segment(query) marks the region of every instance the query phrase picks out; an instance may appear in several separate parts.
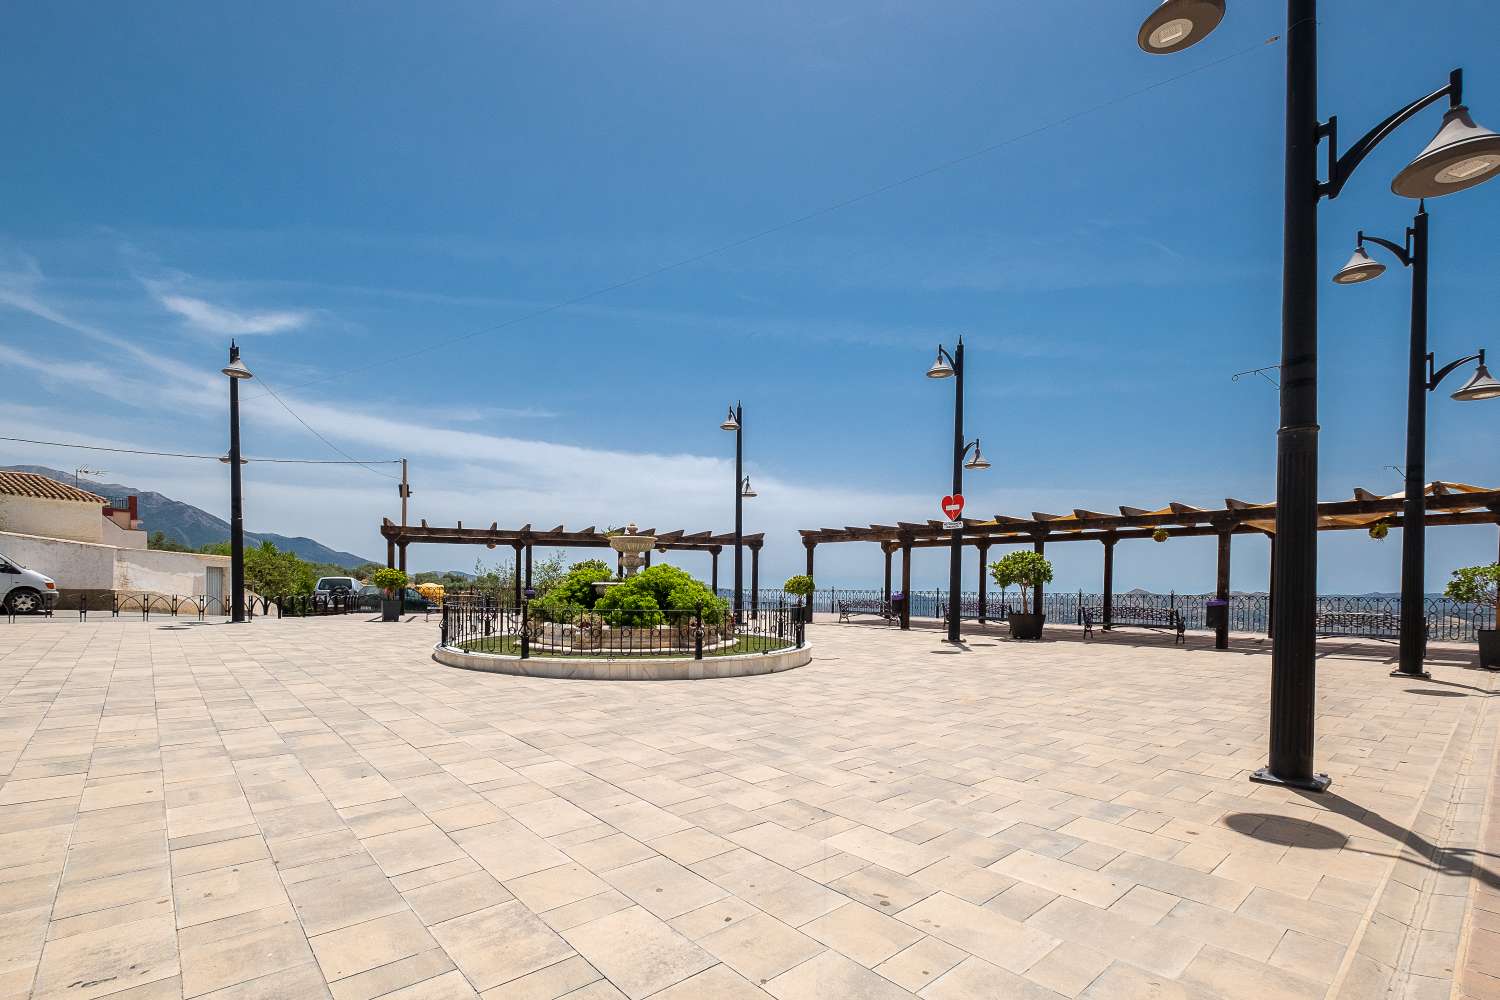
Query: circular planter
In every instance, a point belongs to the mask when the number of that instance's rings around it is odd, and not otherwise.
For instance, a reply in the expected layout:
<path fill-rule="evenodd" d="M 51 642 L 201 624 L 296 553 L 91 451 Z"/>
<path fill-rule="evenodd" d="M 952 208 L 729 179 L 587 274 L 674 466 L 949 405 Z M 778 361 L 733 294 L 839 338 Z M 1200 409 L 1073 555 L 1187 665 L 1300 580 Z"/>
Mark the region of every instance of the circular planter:
<path fill-rule="evenodd" d="M 701 660 L 690 657 L 609 658 L 599 657 L 534 657 L 523 659 L 515 656 L 470 652 L 440 645 L 434 647 L 433 659 L 456 668 L 520 676 L 599 680 L 692 680 L 776 673 L 802 666 L 812 659 L 811 643 L 800 647 L 765 653 L 705 657 Z"/>

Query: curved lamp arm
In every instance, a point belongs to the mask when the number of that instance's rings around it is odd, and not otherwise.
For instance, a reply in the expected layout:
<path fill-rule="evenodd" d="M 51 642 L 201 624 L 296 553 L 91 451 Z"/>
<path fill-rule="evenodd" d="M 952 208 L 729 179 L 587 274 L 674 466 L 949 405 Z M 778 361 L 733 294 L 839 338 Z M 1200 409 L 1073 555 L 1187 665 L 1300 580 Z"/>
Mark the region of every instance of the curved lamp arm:
<path fill-rule="evenodd" d="M 1376 236 L 1370 236 L 1361 231 L 1358 235 L 1358 245 L 1362 246 L 1367 242 L 1374 243 L 1387 249 L 1398 259 L 1403 266 L 1409 267 L 1413 264 L 1415 257 L 1412 241 L 1416 231 L 1409 227 L 1406 231 L 1406 242 L 1404 246 Z"/>
<path fill-rule="evenodd" d="M 1462 68 L 1452 70 L 1447 85 L 1397 111 L 1362 137 L 1341 156 L 1337 152 L 1337 116 L 1332 116 L 1318 128 L 1317 139 L 1328 138 L 1328 180 L 1318 185 L 1319 197 L 1336 198 L 1349 178 L 1365 157 L 1401 125 L 1425 108 L 1446 96 L 1450 101 L 1450 109 L 1462 105 Z"/>
<path fill-rule="evenodd" d="M 1485 351 L 1481 349 L 1477 354 L 1461 358 L 1446 365 L 1440 370 L 1434 371 L 1435 355 L 1431 353 L 1427 354 L 1428 379 L 1426 387 L 1428 391 L 1434 391 L 1444 378 L 1460 366 L 1472 361 L 1476 361 L 1481 365 L 1485 365 Z"/>

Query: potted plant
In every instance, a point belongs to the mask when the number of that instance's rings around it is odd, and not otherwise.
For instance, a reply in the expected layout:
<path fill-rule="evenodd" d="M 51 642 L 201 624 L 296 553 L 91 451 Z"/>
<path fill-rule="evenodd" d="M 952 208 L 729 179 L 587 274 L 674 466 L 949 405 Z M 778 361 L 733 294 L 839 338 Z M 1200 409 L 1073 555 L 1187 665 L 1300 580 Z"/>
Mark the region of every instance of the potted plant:
<path fill-rule="evenodd" d="M 992 578 L 1001 589 L 1003 601 L 1005 590 L 1012 585 L 1019 586 L 1021 597 L 1021 613 L 1008 613 L 1012 637 L 1018 639 L 1041 639 L 1045 617 L 1040 608 L 1032 609 L 1030 605 L 1030 594 L 1035 585 L 1051 583 L 1053 576 L 1052 564 L 1042 554 L 1032 551 L 1017 551 L 1010 553 L 989 566 Z"/>
<path fill-rule="evenodd" d="M 407 582 L 407 576 L 402 570 L 386 567 L 375 571 L 371 579 L 372 584 L 381 589 L 384 595 L 381 603 L 382 621 L 389 622 L 399 621 L 403 610 L 404 596 L 403 591 Z"/>
<path fill-rule="evenodd" d="M 1475 605 L 1488 610 L 1490 623 L 1494 627 L 1477 629 L 1480 666 L 1487 669 L 1500 669 L 1500 606 L 1500 562 L 1491 565 L 1468 567 L 1455 570 L 1444 591 L 1445 597 L 1463 603 Z"/>
<path fill-rule="evenodd" d="M 1383 540 L 1389 535 L 1389 526 L 1388 522 L 1382 520 L 1372 524 L 1368 530 L 1369 536 L 1375 540 Z"/>
<path fill-rule="evenodd" d="M 784 592 L 800 598 L 801 620 L 810 624 L 812 620 L 811 598 L 815 590 L 815 583 L 810 576 L 804 574 L 791 577 L 783 585 Z"/>

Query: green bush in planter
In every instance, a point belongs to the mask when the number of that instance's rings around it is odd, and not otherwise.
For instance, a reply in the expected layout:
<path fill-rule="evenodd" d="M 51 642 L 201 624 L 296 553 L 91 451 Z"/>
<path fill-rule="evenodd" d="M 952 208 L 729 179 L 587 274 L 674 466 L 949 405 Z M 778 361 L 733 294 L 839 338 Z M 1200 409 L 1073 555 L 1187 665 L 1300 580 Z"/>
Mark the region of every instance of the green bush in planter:
<path fill-rule="evenodd" d="M 644 569 L 607 591 L 594 606 L 594 610 L 605 615 L 610 624 L 617 624 L 611 615 L 628 610 L 637 618 L 643 610 L 655 609 L 658 613 L 653 624 L 658 624 L 667 617 L 660 614 L 660 609 L 681 609 L 701 613 L 706 624 L 716 624 L 723 620 L 728 604 L 715 595 L 703 584 L 681 569 L 666 563 Z"/>
<path fill-rule="evenodd" d="M 789 578 L 783 585 L 784 592 L 803 599 L 804 601 L 812 596 L 815 591 L 815 584 L 813 578 L 805 574 L 800 574 Z"/>
<path fill-rule="evenodd" d="M 1477 605 L 1490 610 L 1493 624 L 1500 628 L 1500 622 L 1494 621 L 1500 595 L 1500 562 L 1491 565 L 1470 567 L 1453 570 L 1452 578 L 1445 587 L 1444 596 L 1458 602 Z"/>
<path fill-rule="evenodd" d="M 1032 551 L 1015 551 L 990 564 L 991 577 L 1001 589 L 1003 602 L 1005 589 L 1013 585 L 1020 587 L 1022 614 L 1030 614 L 1030 595 L 1033 588 L 1039 584 L 1045 585 L 1053 581 L 1053 569 L 1051 564 L 1042 554 Z"/>
<path fill-rule="evenodd" d="M 398 596 L 405 587 L 408 579 L 406 573 L 398 569 L 384 567 L 375 571 L 371 578 L 372 584 L 382 590 L 388 598 Z"/>

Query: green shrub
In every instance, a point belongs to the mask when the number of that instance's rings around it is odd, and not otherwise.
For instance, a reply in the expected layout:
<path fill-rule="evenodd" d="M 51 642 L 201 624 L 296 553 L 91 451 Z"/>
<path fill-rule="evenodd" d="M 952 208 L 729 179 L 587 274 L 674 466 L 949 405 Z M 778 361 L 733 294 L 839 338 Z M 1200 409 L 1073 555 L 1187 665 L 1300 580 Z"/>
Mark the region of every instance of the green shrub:
<path fill-rule="evenodd" d="M 613 627 L 651 627 L 661 624 L 665 619 L 656 602 L 648 593 L 622 593 L 624 586 L 612 589 L 595 607 L 602 611 L 606 622 Z"/>
<path fill-rule="evenodd" d="M 1050 583 L 1054 577 L 1051 563 L 1040 553 L 1022 550 L 1009 553 L 989 566 L 992 578 L 1001 589 L 1003 598 L 1004 590 L 1015 584 L 1020 588 L 1023 615 L 1030 613 L 1029 606 L 1030 590 L 1037 585 Z"/>
<path fill-rule="evenodd" d="M 1497 609 L 1497 601 L 1500 597 L 1500 562 L 1491 565 L 1470 567 L 1454 570 L 1444 592 L 1445 597 L 1463 603 L 1476 605 L 1493 610 Z"/>
<path fill-rule="evenodd" d="M 813 595 L 816 586 L 811 576 L 804 574 L 790 577 L 783 585 L 784 592 L 805 599 Z"/>
<path fill-rule="evenodd" d="M 383 567 L 372 574 L 371 583 L 385 592 L 387 596 L 393 596 L 405 587 L 407 582 L 407 575 L 402 570 L 387 567 Z"/>
<path fill-rule="evenodd" d="M 728 605 L 688 573 L 675 566 L 661 564 L 642 570 L 605 593 L 594 606 L 594 610 L 604 613 L 611 624 L 617 624 L 611 614 L 621 610 L 650 608 L 659 611 L 654 624 L 666 619 L 659 612 L 663 609 L 692 610 L 701 614 L 706 624 L 717 624 L 724 620 Z"/>

